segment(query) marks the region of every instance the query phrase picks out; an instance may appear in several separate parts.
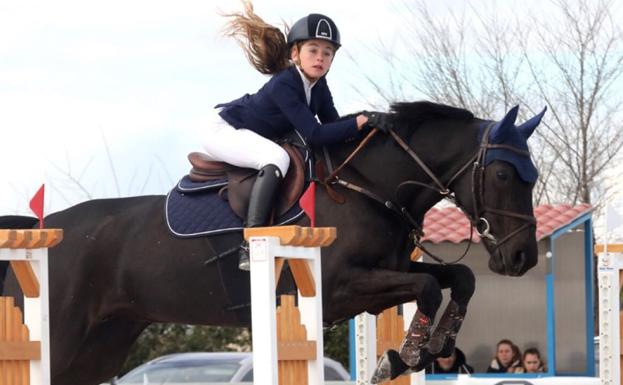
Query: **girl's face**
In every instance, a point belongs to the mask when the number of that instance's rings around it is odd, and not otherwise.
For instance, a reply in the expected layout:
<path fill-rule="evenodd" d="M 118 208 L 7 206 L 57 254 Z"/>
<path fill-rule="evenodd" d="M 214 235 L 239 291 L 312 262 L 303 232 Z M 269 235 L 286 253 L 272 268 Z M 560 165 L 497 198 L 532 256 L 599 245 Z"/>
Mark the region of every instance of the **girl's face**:
<path fill-rule="evenodd" d="M 442 369 L 447 370 L 451 369 L 453 366 L 456 360 L 456 353 L 453 352 L 449 357 L 438 357 L 436 358 L 437 362 Z"/>
<path fill-rule="evenodd" d="M 319 39 L 312 39 L 304 42 L 300 47 L 300 51 L 296 44 L 291 51 L 291 59 L 297 64 L 308 79 L 312 82 L 316 81 L 327 73 L 331 66 L 335 51 L 333 44 L 327 41 Z"/>
<path fill-rule="evenodd" d="M 500 362 L 502 364 L 506 366 L 511 363 L 513 356 L 512 348 L 510 345 L 503 343 L 504 344 L 500 344 L 497 348 L 497 355 L 496 353 L 497 358 Z"/>
<path fill-rule="evenodd" d="M 539 357 L 535 354 L 526 354 L 524 358 L 524 366 L 525 368 L 527 373 L 535 373 L 537 372 L 539 368 L 541 363 Z"/>

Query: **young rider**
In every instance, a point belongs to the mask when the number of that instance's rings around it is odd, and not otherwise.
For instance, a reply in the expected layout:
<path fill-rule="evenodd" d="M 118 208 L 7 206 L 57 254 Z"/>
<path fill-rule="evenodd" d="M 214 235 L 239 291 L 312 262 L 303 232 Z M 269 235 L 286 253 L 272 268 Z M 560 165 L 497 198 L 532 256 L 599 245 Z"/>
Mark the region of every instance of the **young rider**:
<path fill-rule="evenodd" d="M 245 13 L 229 15 L 229 34 L 239 40 L 251 64 L 261 73 L 273 75 L 256 94 L 247 94 L 238 99 L 216 106 L 213 124 L 203 134 L 202 143 L 205 151 L 211 158 L 241 167 L 257 169 L 259 173 L 252 189 L 245 226 L 250 227 L 267 225 L 279 185 L 289 166 L 289 156 L 274 140 L 293 130 L 297 130 L 309 145 L 325 145 L 344 141 L 355 136 L 369 122 L 379 120 L 380 113 L 368 113 L 338 121 L 338 115 L 325 77 L 341 44 L 338 28 L 329 17 L 319 14 L 310 14 L 297 21 L 288 32 L 287 37 L 277 28 L 266 23 L 254 13 L 251 2 L 245 2 Z M 239 254 L 239 268 L 249 270 L 248 244 L 244 241 Z"/>

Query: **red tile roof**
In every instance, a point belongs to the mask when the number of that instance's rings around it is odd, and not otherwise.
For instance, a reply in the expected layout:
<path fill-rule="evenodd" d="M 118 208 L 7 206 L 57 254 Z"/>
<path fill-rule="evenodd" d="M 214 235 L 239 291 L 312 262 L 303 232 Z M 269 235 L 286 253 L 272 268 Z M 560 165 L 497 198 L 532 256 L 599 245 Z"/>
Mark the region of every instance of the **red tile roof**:
<path fill-rule="evenodd" d="M 469 239 L 469 230 L 470 226 L 467 218 L 457 207 L 449 207 L 445 208 L 432 208 L 426 215 L 424 221 L 424 229 L 425 235 L 421 240 L 434 243 L 446 242 L 459 243 Z M 536 235 L 538 241 L 549 236 L 558 229 L 567 225 L 580 216 L 592 210 L 592 208 L 589 204 L 571 205 L 563 204 L 561 205 L 540 205 L 534 209 L 534 213 L 537 219 L 537 230 Z M 480 243 L 480 239 L 474 230 L 473 240 Z"/>

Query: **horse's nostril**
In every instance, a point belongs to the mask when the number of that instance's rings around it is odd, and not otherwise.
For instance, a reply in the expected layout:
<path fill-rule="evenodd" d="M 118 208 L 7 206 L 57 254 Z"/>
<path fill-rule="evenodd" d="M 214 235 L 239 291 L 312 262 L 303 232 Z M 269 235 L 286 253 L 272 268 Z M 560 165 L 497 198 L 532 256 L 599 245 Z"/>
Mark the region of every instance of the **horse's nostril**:
<path fill-rule="evenodd" d="M 512 264 L 515 269 L 520 270 L 523 268 L 526 260 L 526 256 L 524 252 L 525 251 L 518 251 L 513 255 L 512 260 Z"/>

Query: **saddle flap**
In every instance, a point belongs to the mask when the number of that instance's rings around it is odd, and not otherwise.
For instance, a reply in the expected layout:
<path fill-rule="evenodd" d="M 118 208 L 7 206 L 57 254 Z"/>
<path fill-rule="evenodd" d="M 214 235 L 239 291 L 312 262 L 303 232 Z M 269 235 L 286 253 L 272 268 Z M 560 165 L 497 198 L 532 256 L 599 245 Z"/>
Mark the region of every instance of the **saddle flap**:
<path fill-rule="evenodd" d="M 297 202 L 303 191 L 305 180 L 305 164 L 301 154 L 292 144 L 284 143 L 282 146 L 290 157 L 290 164 L 285 177 L 280 187 L 279 193 L 274 206 L 274 213 L 277 218 L 289 211 Z M 242 218 L 246 218 L 251 191 L 257 174 L 257 170 L 236 168 L 231 168 L 227 173 L 229 181 L 227 197 L 232 208 L 236 214 Z"/>
<path fill-rule="evenodd" d="M 246 219 L 251 191 L 259 171 L 247 168 L 241 168 L 233 167 L 227 173 L 228 182 L 227 191 L 227 199 L 229 202 L 230 206 L 237 216 L 243 219 Z"/>
<path fill-rule="evenodd" d="M 236 167 L 223 162 L 213 161 L 205 153 L 193 152 L 187 156 L 193 167 L 188 176 L 191 181 L 198 182 L 227 180 L 226 196 L 233 211 L 241 218 L 246 218 L 251 191 L 258 171 L 253 169 Z M 278 197 L 274 207 L 275 216 L 279 217 L 287 212 L 295 205 L 303 191 L 305 180 L 305 162 L 301 153 L 296 147 L 288 143 L 281 145 L 290 157 L 290 165 L 280 188 Z"/>
<path fill-rule="evenodd" d="M 291 144 L 286 143 L 282 145 L 290 157 L 290 164 L 288 171 L 282 184 L 278 200 L 276 206 L 276 212 L 277 216 L 283 215 L 285 213 L 296 204 L 303 191 L 305 182 L 305 162 L 300 152 Z"/>

